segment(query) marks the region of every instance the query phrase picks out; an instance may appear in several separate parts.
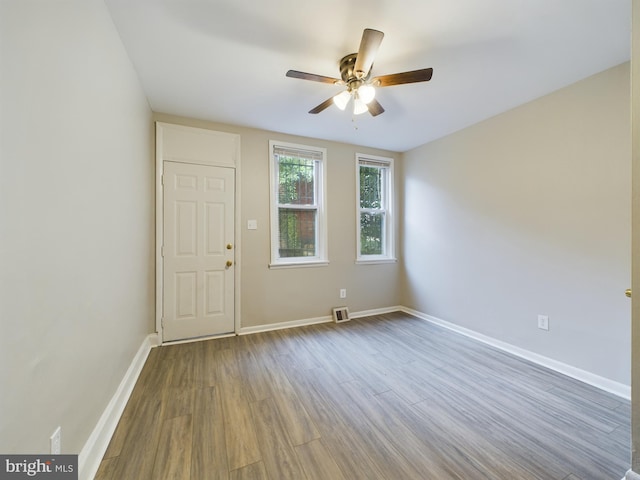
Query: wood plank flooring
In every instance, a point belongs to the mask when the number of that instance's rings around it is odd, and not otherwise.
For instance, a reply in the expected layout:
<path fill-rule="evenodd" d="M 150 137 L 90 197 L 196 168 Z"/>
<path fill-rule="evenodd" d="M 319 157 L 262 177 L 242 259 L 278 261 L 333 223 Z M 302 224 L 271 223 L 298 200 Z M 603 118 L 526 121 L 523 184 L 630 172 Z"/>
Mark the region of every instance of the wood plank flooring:
<path fill-rule="evenodd" d="M 408 315 L 395 312 L 338 324 L 326 324 L 156 348 L 151 352 L 96 475 L 97 480 L 231 480 L 358 480 L 461 479 L 470 480 L 621 480 L 630 465 L 630 402 Z"/>

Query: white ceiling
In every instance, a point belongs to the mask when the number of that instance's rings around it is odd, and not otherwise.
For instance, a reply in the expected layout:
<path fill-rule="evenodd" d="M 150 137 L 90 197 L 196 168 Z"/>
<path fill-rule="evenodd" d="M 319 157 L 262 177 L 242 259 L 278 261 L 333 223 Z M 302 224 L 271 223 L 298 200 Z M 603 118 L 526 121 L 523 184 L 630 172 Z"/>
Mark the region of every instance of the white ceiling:
<path fill-rule="evenodd" d="M 631 0 L 172 0 L 105 0 L 154 111 L 225 123 L 399 151 L 404 151 L 448 134 L 621 63 L 630 59 Z M 365 114 L 354 118 L 349 108 L 343 112 L 332 106 L 318 115 L 307 114 L 308 110 L 340 91 L 343 87 L 284 77 L 288 68 L 339 78 L 338 59 L 357 51 L 364 27 L 381 30 L 386 33 L 373 67 L 373 76 L 431 67 L 435 69 L 431 82 L 380 88 L 375 96 L 387 111 L 376 117 Z"/>

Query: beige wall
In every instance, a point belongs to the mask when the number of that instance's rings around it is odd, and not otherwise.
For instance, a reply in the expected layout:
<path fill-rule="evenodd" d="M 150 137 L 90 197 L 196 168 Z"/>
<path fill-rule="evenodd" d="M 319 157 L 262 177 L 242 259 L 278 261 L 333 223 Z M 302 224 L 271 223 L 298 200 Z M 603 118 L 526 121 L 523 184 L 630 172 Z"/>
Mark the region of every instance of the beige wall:
<path fill-rule="evenodd" d="M 630 286 L 630 103 L 629 64 L 623 64 L 464 130 L 405 153 L 404 158 L 404 248 L 406 280 L 402 302 L 409 307 L 622 384 L 630 384 L 630 305 L 623 292 Z M 549 315 L 550 331 L 537 329 L 537 314 Z"/>
<path fill-rule="evenodd" d="M 50 436 L 59 424 L 62 428 L 62 453 L 79 453 L 109 402 L 146 335 L 153 330 L 154 299 L 153 238 L 153 134 L 150 108 L 102 0 L 68 0 L 64 2 L 27 0 L 0 2 L 0 41 L 2 58 L 0 175 L 0 453 L 48 453 Z"/>
<path fill-rule="evenodd" d="M 634 471 L 640 473 L 640 0 L 633 0 L 632 7 L 632 58 L 631 62 L 632 88 L 632 176 L 633 184 L 632 191 L 633 195 L 632 200 L 633 230 L 632 235 L 633 243 L 632 247 L 633 267 L 632 289 L 634 293 L 632 301 L 632 371 L 631 375 L 632 395 L 632 467 Z"/>
<path fill-rule="evenodd" d="M 355 265 L 356 256 L 355 153 L 361 152 L 399 159 L 397 153 L 339 143 L 201 121 L 157 113 L 153 115 L 156 121 L 186 125 L 239 134 L 241 138 L 241 215 L 242 219 L 241 256 L 241 326 L 245 328 L 282 322 L 303 320 L 331 315 L 332 307 L 346 305 L 352 312 L 398 305 L 400 295 L 398 287 L 400 270 L 399 263 L 380 265 Z M 282 269 L 269 269 L 270 255 L 269 210 L 269 153 L 268 144 L 270 139 L 327 148 L 329 266 L 321 267 Z M 258 230 L 246 230 L 248 219 L 258 220 Z M 347 300 L 339 298 L 339 288 L 347 288 Z M 395 184 L 399 184 L 399 174 Z"/>

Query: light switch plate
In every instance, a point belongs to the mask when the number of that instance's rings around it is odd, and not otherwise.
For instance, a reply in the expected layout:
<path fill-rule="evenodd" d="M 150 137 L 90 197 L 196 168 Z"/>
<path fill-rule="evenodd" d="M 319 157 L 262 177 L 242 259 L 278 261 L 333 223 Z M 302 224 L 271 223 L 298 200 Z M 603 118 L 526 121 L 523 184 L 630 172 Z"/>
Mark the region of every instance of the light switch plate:
<path fill-rule="evenodd" d="M 247 229 L 250 230 L 257 230 L 258 226 L 257 224 L 257 220 L 248 220 L 247 223 Z"/>

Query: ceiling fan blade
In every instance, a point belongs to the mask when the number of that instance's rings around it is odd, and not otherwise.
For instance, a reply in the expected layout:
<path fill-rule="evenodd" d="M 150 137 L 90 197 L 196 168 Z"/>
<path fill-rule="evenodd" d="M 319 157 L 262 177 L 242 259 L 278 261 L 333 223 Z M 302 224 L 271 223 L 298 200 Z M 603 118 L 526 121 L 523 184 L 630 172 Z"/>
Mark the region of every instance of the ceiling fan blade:
<path fill-rule="evenodd" d="M 361 41 L 354 67 L 354 72 L 359 79 L 367 76 L 375 58 L 377 52 L 384 36 L 384 33 L 380 31 L 372 29 L 365 29 Z"/>
<path fill-rule="evenodd" d="M 373 99 L 367 106 L 370 114 L 373 116 L 376 116 L 384 112 L 385 110 L 377 100 Z"/>
<path fill-rule="evenodd" d="M 288 70 L 286 74 L 287 77 L 307 80 L 319 82 L 323 83 L 336 84 L 342 84 L 345 83 L 341 80 L 336 78 L 330 77 L 314 74 L 292 70 Z"/>
<path fill-rule="evenodd" d="M 428 81 L 432 78 L 433 68 L 427 68 L 418 70 L 380 76 L 373 78 L 370 83 L 375 86 L 383 87 L 404 84 Z"/>
<path fill-rule="evenodd" d="M 308 113 L 312 114 L 316 114 L 321 112 L 333 104 L 333 97 L 330 97 L 330 98 L 326 100 L 308 112 Z"/>

